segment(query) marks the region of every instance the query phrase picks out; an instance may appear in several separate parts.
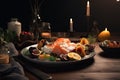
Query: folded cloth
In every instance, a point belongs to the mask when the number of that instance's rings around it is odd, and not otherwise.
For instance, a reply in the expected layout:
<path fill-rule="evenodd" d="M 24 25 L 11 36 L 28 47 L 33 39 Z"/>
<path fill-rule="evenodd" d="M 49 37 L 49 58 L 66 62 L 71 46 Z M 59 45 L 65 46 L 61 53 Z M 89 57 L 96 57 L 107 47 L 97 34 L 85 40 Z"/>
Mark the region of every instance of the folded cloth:
<path fill-rule="evenodd" d="M 9 49 L 9 55 L 12 56 L 18 56 L 19 54 L 16 48 L 13 43 L 9 43 L 6 45 Z"/>
<path fill-rule="evenodd" d="M 23 68 L 18 62 L 14 60 L 13 56 L 18 56 L 19 55 L 18 52 L 13 43 L 8 43 L 6 46 L 8 47 L 10 52 L 9 55 L 10 55 L 9 62 L 8 64 L 0 64 L 0 80 L 27 80 L 29 79 L 25 76 Z"/>
<path fill-rule="evenodd" d="M 0 80 L 27 80 L 29 79 L 24 75 L 24 71 L 22 66 L 12 58 L 10 58 L 10 63 L 6 64 L 0 64 Z M 19 78 L 20 79 L 18 79 L 18 78 Z"/>
<path fill-rule="evenodd" d="M 6 76 L 2 77 L 2 79 L 0 79 L 1 80 L 27 80 L 29 79 L 25 77 L 25 76 L 14 73 L 12 73 Z"/>

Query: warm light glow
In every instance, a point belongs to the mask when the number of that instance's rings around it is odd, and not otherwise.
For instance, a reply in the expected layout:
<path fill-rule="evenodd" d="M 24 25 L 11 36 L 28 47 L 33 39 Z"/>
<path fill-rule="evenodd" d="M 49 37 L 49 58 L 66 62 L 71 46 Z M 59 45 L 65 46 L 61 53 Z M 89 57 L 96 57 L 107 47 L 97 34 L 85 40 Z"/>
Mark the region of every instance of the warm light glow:
<path fill-rule="evenodd" d="M 72 18 L 70 18 L 70 23 L 73 23 Z"/>
<path fill-rule="evenodd" d="M 106 27 L 104 31 L 103 29 L 103 31 L 99 33 L 98 38 L 99 42 L 100 41 L 108 40 L 110 37 L 110 33 L 107 29 Z"/>
<path fill-rule="evenodd" d="M 120 0 L 116 0 L 118 3 Z"/>
<path fill-rule="evenodd" d="M 47 32 L 44 32 L 40 35 L 45 38 L 50 38 L 51 37 L 51 33 Z"/>
<path fill-rule="evenodd" d="M 71 17 L 70 20 L 70 32 L 73 32 L 73 21 Z"/>
<path fill-rule="evenodd" d="M 105 28 L 105 31 L 107 31 L 107 28 Z"/>
<path fill-rule="evenodd" d="M 87 7 L 91 6 L 89 5 L 89 1 L 87 1 Z"/>
<path fill-rule="evenodd" d="M 86 11 L 86 16 L 90 16 L 90 3 L 91 2 L 87 1 L 87 5 L 86 8 L 87 6 Z"/>

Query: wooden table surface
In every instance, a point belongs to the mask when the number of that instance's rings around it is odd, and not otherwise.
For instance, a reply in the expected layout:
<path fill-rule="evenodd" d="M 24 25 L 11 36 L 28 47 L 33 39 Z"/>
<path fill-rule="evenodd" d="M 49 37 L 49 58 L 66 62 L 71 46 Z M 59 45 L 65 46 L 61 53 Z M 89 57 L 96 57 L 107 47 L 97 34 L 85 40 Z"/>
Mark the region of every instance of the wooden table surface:
<path fill-rule="evenodd" d="M 97 45 L 95 49 L 96 54 L 92 60 L 89 61 L 91 62 L 87 62 L 88 65 L 83 66 L 82 64 L 78 65 L 83 67 L 79 67 L 81 68 L 77 67 L 77 69 L 75 69 L 76 67 L 75 68 L 74 66 L 74 70 L 70 70 L 58 72 L 45 72 L 49 75 L 52 76 L 53 80 L 120 80 L 120 54 L 116 56 L 113 56 L 105 55 L 103 51 L 102 53 L 102 49 L 96 44 Z M 31 80 L 41 80 L 39 79 L 32 74 L 25 70 L 26 76 L 29 76 L 27 77 Z M 115 40 L 120 40 L 120 39 L 119 35 L 115 36 L 112 36 L 112 39 Z M 116 53 L 113 54 L 116 55 Z M 106 53 L 109 54 L 111 53 Z"/>
<path fill-rule="evenodd" d="M 102 54 L 104 53 L 100 53 L 98 52 L 102 50 L 97 46 L 96 53 L 96 55 L 94 57 L 94 62 L 87 67 L 73 71 L 58 73 L 53 74 L 55 73 L 53 73 L 49 75 L 53 76 L 53 80 L 68 80 L 66 79 L 71 80 L 120 80 L 120 58 L 113 58 L 107 57 L 103 55 Z"/>

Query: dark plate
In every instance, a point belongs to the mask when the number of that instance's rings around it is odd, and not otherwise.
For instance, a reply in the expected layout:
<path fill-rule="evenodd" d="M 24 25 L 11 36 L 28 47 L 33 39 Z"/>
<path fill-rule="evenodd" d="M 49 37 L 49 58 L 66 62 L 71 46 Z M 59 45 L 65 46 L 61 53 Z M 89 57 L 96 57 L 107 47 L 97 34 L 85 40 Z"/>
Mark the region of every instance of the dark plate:
<path fill-rule="evenodd" d="M 103 57 L 110 58 L 116 58 L 114 59 L 119 58 L 120 58 L 120 48 L 112 48 L 106 47 L 99 45 L 100 47 L 103 51 L 103 52 L 99 54 Z"/>
<path fill-rule="evenodd" d="M 114 53 L 119 53 L 120 52 L 120 48 L 112 48 L 99 45 L 101 49 L 105 52 Z"/>
<path fill-rule="evenodd" d="M 91 52 L 90 54 L 85 56 L 85 57 L 80 60 L 76 61 L 78 60 L 74 61 L 40 61 L 39 59 L 35 58 L 30 58 L 29 56 L 25 55 L 25 53 L 29 53 L 28 49 L 31 47 L 36 47 L 36 43 L 35 45 L 32 45 L 25 48 L 21 50 L 21 54 L 24 59 L 30 62 L 41 66 L 54 67 L 68 66 L 69 65 L 77 64 L 85 62 L 86 62 L 90 61 L 88 60 L 91 59 L 95 56 L 95 52 Z"/>

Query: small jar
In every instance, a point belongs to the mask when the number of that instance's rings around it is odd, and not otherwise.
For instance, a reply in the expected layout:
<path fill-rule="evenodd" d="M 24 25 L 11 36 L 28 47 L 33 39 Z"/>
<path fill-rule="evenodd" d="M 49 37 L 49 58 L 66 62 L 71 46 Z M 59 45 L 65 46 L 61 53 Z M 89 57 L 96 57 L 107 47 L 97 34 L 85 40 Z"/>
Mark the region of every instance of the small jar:
<path fill-rule="evenodd" d="M 21 29 L 21 24 L 18 20 L 17 18 L 12 18 L 10 22 L 8 22 L 8 30 L 13 31 L 15 31 L 18 37 L 19 35 L 20 37 Z"/>

